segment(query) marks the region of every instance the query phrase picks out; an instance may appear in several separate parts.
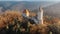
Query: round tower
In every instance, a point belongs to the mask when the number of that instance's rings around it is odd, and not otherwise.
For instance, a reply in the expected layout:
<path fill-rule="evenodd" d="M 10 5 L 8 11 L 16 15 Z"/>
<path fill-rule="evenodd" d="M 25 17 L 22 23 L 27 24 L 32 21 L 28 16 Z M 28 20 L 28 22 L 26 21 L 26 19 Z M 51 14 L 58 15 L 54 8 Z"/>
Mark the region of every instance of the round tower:
<path fill-rule="evenodd" d="M 42 7 L 40 7 L 38 13 L 38 19 L 40 24 L 43 24 L 43 11 Z"/>

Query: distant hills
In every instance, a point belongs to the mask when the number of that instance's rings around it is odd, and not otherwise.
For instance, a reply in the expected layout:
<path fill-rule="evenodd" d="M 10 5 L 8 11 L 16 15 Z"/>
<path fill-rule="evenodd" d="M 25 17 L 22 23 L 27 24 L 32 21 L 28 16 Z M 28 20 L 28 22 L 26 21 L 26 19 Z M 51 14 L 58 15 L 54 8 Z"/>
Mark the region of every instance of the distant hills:
<path fill-rule="evenodd" d="M 8 10 L 21 10 L 26 9 L 33 10 L 39 8 L 41 6 L 46 6 L 54 3 L 56 2 L 52 2 L 42 1 L 36 1 L 38 2 L 34 1 L 36 2 L 32 1 L 0 1 L 0 8 L 1 6 L 3 11 Z"/>
<path fill-rule="evenodd" d="M 7 10 L 17 10 L 21 11 L 25 9 L 29 9 L 31 11 L 37 12 L 37 10 L 38 10 L 40 6 L 42 6 L 44 10 L 44 15 L 48 14 L 46 15 L 48 15 L 60 17 L 59 14 L 60 16 L 60 3 L 53 2 L 41 1 L 36 1 L 38 2 L 34 1 L 36 2 L 30 1 L 0 1 L 0 12 L 3 12 Z"/>
<path fill-rule="evenodd" d="M 60 3 L 56 3 L 56 4 L 49 6 L 45 7 L 44 9 L 44 13 L 51 16 L 60 17 Z"/>

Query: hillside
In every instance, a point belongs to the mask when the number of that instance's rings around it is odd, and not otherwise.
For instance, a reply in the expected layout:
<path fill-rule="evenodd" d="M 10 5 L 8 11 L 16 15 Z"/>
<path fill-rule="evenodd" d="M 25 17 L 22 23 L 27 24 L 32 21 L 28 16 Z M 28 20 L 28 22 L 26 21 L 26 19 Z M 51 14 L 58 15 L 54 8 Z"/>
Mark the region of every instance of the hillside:
<path fill-rule="evenodd" d="M 51 16 L 60 17 L 60 3 L 58 3 L 53 5 L 52 5 L 44 8 L 44 13 Z"/>

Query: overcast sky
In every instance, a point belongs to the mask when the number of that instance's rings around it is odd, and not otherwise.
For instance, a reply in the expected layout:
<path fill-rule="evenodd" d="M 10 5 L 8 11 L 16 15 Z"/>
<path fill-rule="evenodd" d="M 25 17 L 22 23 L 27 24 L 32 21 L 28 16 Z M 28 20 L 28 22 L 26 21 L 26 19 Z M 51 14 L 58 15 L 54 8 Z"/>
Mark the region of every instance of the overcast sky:
<path fill-rule="evenodd" d="M 1 1 L 60 1 L 60 0 L 0 0 Z"/>

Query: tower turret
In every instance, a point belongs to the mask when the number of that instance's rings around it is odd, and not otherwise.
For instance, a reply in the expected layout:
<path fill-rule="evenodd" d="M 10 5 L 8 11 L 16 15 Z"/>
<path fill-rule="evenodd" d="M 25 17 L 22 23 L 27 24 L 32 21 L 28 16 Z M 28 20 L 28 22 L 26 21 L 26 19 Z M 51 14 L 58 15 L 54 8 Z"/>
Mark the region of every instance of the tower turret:
<path fill-rule="evenodd" d="M 40 7 L 38 13 L 38 19 L 40 24 L 43 24 L 43 11 L 42 7 Z"/>

